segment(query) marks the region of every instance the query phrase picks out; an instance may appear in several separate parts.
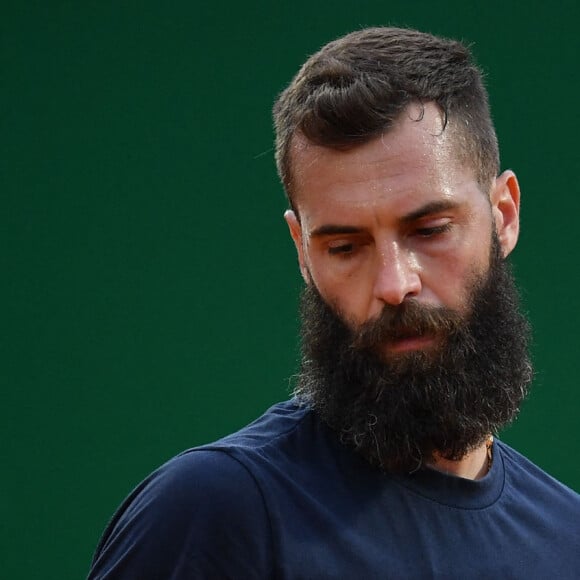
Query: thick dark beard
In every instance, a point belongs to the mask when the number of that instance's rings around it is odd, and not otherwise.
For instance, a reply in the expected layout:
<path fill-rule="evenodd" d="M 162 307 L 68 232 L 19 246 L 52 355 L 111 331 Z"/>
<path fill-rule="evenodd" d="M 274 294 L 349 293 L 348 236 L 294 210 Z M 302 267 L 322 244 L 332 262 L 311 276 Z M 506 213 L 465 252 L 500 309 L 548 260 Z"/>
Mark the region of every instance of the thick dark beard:
<path fill-rule="evenodd" d="M 468 318 L 444 308 L 428 308 L 413 300 L 403 307 L 386 306 L 379 320 L 367 323 L 354 332 L 323 299 L 313 285 L 306 286 L 301 298 L 302 363 L 295 394 L 315 410 L 326 424 L 338 433 L 342 442 L 352 447 L 373 465 L 394 473 L 412 472 L 433 459 L 435 451 L 446 459 L 459 460 L 515 418 L 532 380 L 532 369 L 528 349 L 530 331 L 528 322 L 519 309 L 519 296 L 510 267 L 501 257 L 498 243 L 494 238 L 488 274 L 473 284 Z M 376 347 L 387 337 L 394 337 L 410 329 L 443 334 L 446 338 L 435 352 L 413 352 L 390 360 L 380 355 Z"/>

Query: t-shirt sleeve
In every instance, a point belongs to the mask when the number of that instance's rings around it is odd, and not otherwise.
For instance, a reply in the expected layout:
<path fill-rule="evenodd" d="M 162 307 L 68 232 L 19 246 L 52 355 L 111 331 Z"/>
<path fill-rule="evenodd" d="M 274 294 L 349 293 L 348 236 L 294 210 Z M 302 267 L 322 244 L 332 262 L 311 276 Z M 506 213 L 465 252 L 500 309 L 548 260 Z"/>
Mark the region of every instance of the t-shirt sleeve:
<path fill-rule="evenodd" d="M 106 530 L 97 548 L 88 580 L 104 579 L 117 580 L 165 580 L 247 578 L 267 578 L 272 576 L 272 547 L 269 521 L 262 495 L 252 475 L 238 460 L 220 450 L 194 450 L 179 456 L 162 467 L 136 489 L 120 508 Z"/>

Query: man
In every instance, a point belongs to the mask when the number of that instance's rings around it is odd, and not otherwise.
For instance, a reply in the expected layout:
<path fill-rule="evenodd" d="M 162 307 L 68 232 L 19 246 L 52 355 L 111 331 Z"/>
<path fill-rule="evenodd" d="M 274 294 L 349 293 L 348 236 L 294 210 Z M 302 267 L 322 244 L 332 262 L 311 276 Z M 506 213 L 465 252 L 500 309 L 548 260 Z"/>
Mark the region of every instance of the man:
<path fill-rule="evenodd" d="M 275 406 L 246 428 L 215 443 L 186 452 L 164 465 L 131 494 L 110 524 L 96 552 L 90 578 L 170 579 L 184 578 L 578 578 L 580 574 L 580 497 L 493 436 L 515 417 L 533 376 L 527 351 L 528 325 L 518 309 L 517 292 L 506 260 L 518 239 L 520 190 L 513 171 L 499 172 L 498 147 L 480 74 L 462 44 L 410 30 L 381 28 L 358 31 L 327 45 L 308 60 L 274 106 L 278 167 L 291 207 L 285 214 L 306 286 L 302 298 L 302 362 L 294 400 Z"/>

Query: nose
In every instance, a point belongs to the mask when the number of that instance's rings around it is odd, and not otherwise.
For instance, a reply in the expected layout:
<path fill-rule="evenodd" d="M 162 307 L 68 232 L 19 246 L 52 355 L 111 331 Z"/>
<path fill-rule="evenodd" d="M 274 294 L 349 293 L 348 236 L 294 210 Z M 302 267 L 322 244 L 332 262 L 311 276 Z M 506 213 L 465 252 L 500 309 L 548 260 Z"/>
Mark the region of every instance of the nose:
<path fill-rule="evenodd" d="M 374 293 L 376 298 L 383 302 L 394 306 L 399 305 L 406 299 L 418 296 L 422 287 L 419 267 L 414 256 L 396 243 L 392 243 L 389 247 L 380 253 L 378 270 L 375 282 Z"/>

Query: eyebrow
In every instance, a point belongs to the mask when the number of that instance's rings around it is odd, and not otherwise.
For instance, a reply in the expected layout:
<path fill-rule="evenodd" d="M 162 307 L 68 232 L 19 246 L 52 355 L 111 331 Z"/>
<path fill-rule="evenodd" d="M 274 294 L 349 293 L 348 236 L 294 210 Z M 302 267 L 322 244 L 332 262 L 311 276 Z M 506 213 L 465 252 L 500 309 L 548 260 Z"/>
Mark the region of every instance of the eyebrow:
<path fill-rule="evenodd" d="M 403 216 L 400 220 L 404 223 L 410 223 L 429 215 L 456 208 L 460 205 L 456 201 L 450 200 L 439 200 L 437 201 L 430 202 L 411 212 Z"/>
<path fill-rule="evenodd" d="M 403 216 L 400 221 L 407 224 L 429 215 L 456 208 L 459 204 L 455 201 L 449 200 L 439 200 L 430 202 L 411 212 Z M 318 238 L 331 235 L 352 234 L 357 234 L 365 231 L 365 228 L 350 225 L 332 224 L 325 224 L 313 230 L 310 234 L 310 238 Z"/>
<path fill-rule="evenodd" d="M 320 237 L 332 235 L 349 234 L 354 234 L 361 233 L 364 229 L 356 226 L 343 225 L 327 224 L 328 225 L 323 225 L 315 229 L 310 233 L 310 237 Z"/>

